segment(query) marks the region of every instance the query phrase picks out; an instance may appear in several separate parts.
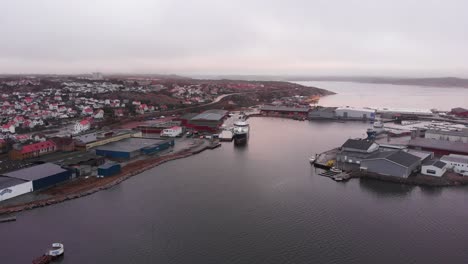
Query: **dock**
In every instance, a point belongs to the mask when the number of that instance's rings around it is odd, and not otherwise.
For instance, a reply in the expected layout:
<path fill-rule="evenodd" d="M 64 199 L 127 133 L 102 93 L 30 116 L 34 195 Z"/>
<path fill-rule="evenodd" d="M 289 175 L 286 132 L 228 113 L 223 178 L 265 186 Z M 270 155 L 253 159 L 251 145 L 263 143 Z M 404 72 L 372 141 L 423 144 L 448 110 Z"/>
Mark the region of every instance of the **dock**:
<path fill-rule="evenodd" d="M 13 217 L 2 218 L 0 219 L 0 223 L 11 222 L 16 221 L 16 216 L 11 216 Z"/>
<path fill-rule="evenodd" d="M 329 171 L 325 171 L 323 172 L 318 174 L 318 175 L 331 178 L 332 179 L 336 181 L 345 181 L 350 179 L 351 178 L 350 174 L 349 174 L 345 172 L 337 172 Z"/>
<path fill-rule="evenodd" d="M 314 167 L 320 168 L 323 169 L 330 169 L 334 164 L 336 160 L 336 157 L 338 152 L 338 148 L 337 148 L 318 154 L 314 163 Z"/>

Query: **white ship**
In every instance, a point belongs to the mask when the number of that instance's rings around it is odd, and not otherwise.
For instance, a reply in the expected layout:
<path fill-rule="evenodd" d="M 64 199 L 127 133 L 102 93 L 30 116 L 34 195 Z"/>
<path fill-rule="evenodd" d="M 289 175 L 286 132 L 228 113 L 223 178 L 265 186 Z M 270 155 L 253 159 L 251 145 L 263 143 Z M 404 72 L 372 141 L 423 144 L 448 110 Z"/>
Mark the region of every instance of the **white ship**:
<path fill-rule="evenodd" d="M 234 144 L 237 145 L 243 145 L 247 143 L 249 137 L 249 133 L 250 127 L 249 129 L 249 124 L 244 121 L 238 121 L 234 123 L 233 134 Z"/>

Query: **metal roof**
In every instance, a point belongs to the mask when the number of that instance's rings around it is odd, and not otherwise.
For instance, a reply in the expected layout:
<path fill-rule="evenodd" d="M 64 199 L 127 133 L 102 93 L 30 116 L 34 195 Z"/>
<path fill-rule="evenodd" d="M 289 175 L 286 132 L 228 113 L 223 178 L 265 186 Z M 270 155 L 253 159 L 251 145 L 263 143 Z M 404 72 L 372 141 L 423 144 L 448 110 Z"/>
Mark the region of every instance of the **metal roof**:
<path fill-rule="evenodd" d="M 456 162 L 459 163 L 463 163 L 468 164 L 468 156 L 456 155 L 446 155 L 441 158 L 442 161 Z"/>
<path fill-rule="evenodd" d="M 26 168 L 3 174 L 3 176 L 30 181 L 36 180 L 51 176 L 60 173 L 67 171 L 58 165 L 50 163 L 46 163 L 42 164 Z"/>
<path fill-rule="evenodd" d="M 344 148 L 349 148 L 363 150 L 367 150 L 371 147 L 374 142 L 369 140 L 361 139 L 349 139 L 341 146 Z"/>
<path fill-rule="evenodd" d="M 327 112 L 334 113 L 335 111 L 338 107 L 321 107 L 320 106 L 310 109 L 314 112 Z"/>
<path fill-rule="evenodd" d="M 224 110 L 220 110 L 212 109 L 213 110 L 208 110 L 201 113 L 193 117 L 191 120 L 205 120 L 218 121 L 222 119 L 227 115 L 228 111 Z"/>
<path fill-rule="evenodd" d="M 3 189 L 10 187 L 27 182 L 26 180 L 25 180 L 14 178 L 0 176 L 0 190 Z"/>
<path fill-rule="evenodd" d="M 284 106 L 274 106 L 266 105 L 260 107 L 260 110 L 272 111 L 287 112 L 309 112 L 309 108 L 288 107 Z"/>
<path fill-rule="evenodd" d="M 167 141 L 167 140 L 152 139 L 140 138 L 128 138 L 123 140 L 111 143 L 101 146 L 97 147 L 96 150 L 112 151 L 127 152 L 134 152 L 146 147 L 158 145 L 163 143 Z"/>
<path fill-rule="evenodd" d="M 437 161 L 432 164 L 432 165 L 438 168 L 443 169 L 447 164 L 445 162 L 439 161 Z"/>
<path fill-rule="evenodd" d="M 408 167 L 420 161 L 421 160 L 420 158 L 416 156 L 403 151 L 397 151 L 387 157 L 386 158 L 386 159 L 394 162 L 403 166 Z"/>
<path fill-rule="evenodd" d="M 378 152 L 372 155 L 367 159 L 365 160 L 384 159 L 393 162 L 405 167 L 409 167 L 418 162 L 421 160 L 419 157 L 413 155 L 401 150 L 396 150 L 398 151 L 384 151 Z"/>
<path fill-rule="evenodd" d="M 455 136 L 464 137 L 468 137 L 468 130 L 456 131 L 447 131 L 435 129 L 430 129 L 426 131 L 426 134 L 433 134 L 442 135 Z"/>
<path fill-rule="evenodd" d="M 456 142 L 451 141 L 441 140 L 422 138 L 414 138 L 416 139 L 411 139 L 408 144 L 408 146 L 415 147 L 420 147 L 429 149 L 433 149 L 449 151 L 457 152 L 462 153 L 467 153 L 468 155 L 468 143 Z"/>

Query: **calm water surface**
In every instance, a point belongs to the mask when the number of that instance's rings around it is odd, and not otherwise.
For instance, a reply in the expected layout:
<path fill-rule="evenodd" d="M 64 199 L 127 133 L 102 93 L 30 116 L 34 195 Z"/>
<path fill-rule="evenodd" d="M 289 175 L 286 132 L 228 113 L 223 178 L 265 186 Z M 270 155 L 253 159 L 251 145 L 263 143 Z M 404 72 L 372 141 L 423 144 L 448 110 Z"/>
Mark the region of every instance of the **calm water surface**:
<path fill-rule="evenodd" d="M 325 106 L 344 106 L 367 107 L 388 107 L 422 109 L 430 109 L 435 108 L 441 110 L 449 110 L 455 107 L 464 107 L 468 108 L 468 88 L 450 88 L 428 87 L 402 85 L 380 84 L 372 84 L 345 82 L 297 82 L 297 83 L 310 86 L 314 86 L 329 90 L 338 93 L 335 95 L 326 97 L 321 99 L 319 104 Z"/>
<path fill-rule="evenodd" d="M 308 162 L 309 155 L 337 146 L 349 137 L 361 136 L 368 124 L 360 123 L 306 122 L 266 118 L 251 118 L 251 138 L 246 148 L 235 148 L 231 143 L 189 158 L 168 163 L 137 176 L 109 190 L 68 202 L 19 214 L 17 223 L 0 224 L 2 239 L 0 250 L 0 263 L 29 263 L 34 256 L 40 255 L 51 242 L 60 241 L 66 245 L 66 254 L 63 263 L 261 263 L 468 263 L 468 211 L 466 207 L 468 200 L 468 188 L 431 189 L 370 181 L 354 180 L 344 183 L 338 183 L 315 174 Z"/>

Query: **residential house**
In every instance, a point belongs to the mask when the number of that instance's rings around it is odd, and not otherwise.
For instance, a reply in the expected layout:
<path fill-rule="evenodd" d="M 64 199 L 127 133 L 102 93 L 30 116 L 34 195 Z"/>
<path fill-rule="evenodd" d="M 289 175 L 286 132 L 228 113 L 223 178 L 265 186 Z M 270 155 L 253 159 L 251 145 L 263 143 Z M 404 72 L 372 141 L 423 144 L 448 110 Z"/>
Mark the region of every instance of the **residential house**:
<path fill-rule="evenodd" d="M 87 130 L 89 130 L 91 125 L 89 120 L 84 119 L 76 123 L 74 127 L 74 133 L 77 134 Z"/>

